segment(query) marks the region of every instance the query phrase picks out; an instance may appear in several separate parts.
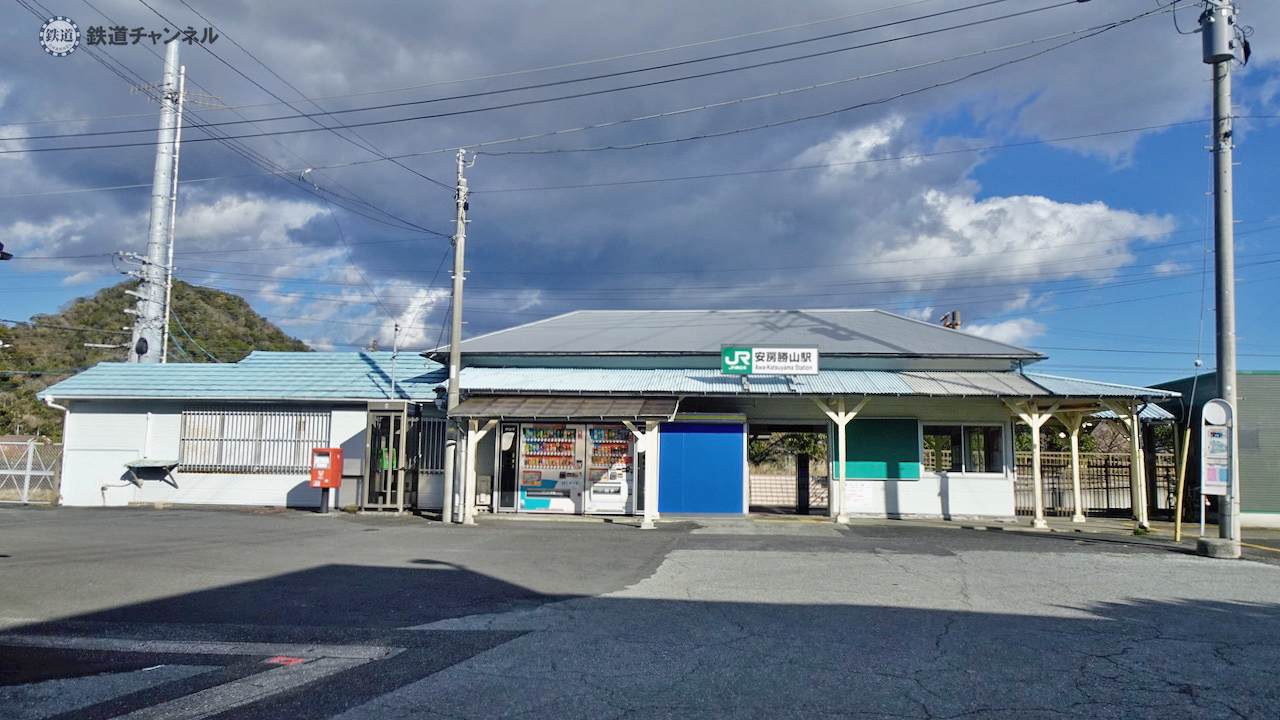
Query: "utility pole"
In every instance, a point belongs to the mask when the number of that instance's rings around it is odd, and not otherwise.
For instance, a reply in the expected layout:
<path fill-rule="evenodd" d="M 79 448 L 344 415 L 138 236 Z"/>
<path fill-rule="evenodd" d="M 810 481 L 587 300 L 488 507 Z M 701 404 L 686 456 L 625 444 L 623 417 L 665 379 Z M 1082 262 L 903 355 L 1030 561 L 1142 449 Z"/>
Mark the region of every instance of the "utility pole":
<path fill-rule="evenodd" d="M 164 341 L 164 326 L 167 320 L 165 309 L 167 258 L 167 238 L 169 231 L 169 215 L 172 199 L 178 109 L 178 51 L 180 43 L 172 42 L 167 47 L 163 82 L 160 88 L 161 114 L 153 178 L 153 186 L 147 252 L 141 268 L 141 284 L 138 291 L 129 291 L 139 300 L 131 312 L 135 316 L 128 361 L 138 363 L 160 363 Z"/>
<path fill-rule="evenodd" d="M 169 337 L 169 320 L 171 304 L 174 265 L 173 261 L 176 218 L 176 207 L 178 192 L 178 174 L 183 116 L 183 107 L 185 100 L 185 66 L 180 66 L 178 75 L 177 112 L 173 151 L 173 167 L 169 213 L 169 221 L 167 241 L 167 261 L 165 267 L 165 294 L 161 341 L 161 363 L 167 362 L 167 349 Z"/>
<path fill-rule="evenodd" d="M 1236 11 L 1233 0 L 1206 0 L 1200 19 L 1202 39 L 1203 62 L 1213 66 L 1213 121 L 1215 254 L 1216 351 L 1218 396 L 1230 404 L 1233 412 L 1233 426 L 1231 434 L 1231 456 L 1233 464 L 1229 492 L 1219 509 L 1219 536 L 1230 541 L 1239 542 L 1239 499 L 1241 483 L 1237 462 L 1239 418 L 1237 391 L 1233 225 L 1231 69 L 1237 44 Z M 1247 42 L 1241 36 L 1246 58 L 1248 54 Z"/>
<path fill-rule="evenodd" d="M 456 211 L 455 234 L 452 240 L 454 251 L 451 328 L 447 391 L 447 414 L 451 414 L 460 401 L 459 379 L 461 359 L 463 283 L 464 279 L 465 227 L 467 222 L 468 200 L 468 188 L 464 173 L 466 166 L 466 149 L 459 149 L 457 156 L 457 182 L 455 196 Z M 451 416 L 447 421 L 444 462 L 444 477 L 442 521 L 453 522 L 455 511 L 453 500 L 457 470 L 458 428 Z M 463 496 L 458 511 L 462 523 L 470 520 L 466 511 L 467 499 Z"/>

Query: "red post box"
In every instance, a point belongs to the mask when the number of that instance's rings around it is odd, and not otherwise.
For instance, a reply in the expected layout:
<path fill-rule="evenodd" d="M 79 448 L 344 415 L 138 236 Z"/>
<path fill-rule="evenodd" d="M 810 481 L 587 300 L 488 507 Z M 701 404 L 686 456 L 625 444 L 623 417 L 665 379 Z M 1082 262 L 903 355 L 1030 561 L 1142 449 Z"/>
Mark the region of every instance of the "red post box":
<path fill-rule="evenodd" d="M 342 450 L 338 448 L 317 448 L 312 450 L 310 487 L 325 489 L 340 487 L 342 472 Z"/>

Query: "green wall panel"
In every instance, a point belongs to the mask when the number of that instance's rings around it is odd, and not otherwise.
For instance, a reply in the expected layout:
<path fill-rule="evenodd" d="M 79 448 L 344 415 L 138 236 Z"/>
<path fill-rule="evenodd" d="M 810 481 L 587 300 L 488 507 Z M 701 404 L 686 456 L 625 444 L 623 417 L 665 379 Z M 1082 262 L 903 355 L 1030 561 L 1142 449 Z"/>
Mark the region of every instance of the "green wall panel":
<path fill-rule="evenodd" d="M 918 480 L 921 476 L 921 471 L 918 424 L 914 419 L 897 420 L 855 419 L 846 428 L 846 452 L 845 477 L 856 479 L 891 480 Z"/>

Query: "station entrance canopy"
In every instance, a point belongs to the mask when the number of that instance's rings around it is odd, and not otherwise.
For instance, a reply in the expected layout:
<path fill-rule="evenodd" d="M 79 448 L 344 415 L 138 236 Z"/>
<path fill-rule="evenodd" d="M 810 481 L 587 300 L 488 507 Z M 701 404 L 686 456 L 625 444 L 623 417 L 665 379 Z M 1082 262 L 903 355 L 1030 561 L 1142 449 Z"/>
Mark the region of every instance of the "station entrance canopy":
<path fill-rule="evenodd" d="M 612 420 L 649 420 L 670 421 L 675 414 L 679 399 L 672 397 L 601 397 L 546 395 L 481 395 L 470 397 L 455 407 L 450 415 L 471 418 L 515 418 L 539 420 L 578 420 L 589 419 Z"/>

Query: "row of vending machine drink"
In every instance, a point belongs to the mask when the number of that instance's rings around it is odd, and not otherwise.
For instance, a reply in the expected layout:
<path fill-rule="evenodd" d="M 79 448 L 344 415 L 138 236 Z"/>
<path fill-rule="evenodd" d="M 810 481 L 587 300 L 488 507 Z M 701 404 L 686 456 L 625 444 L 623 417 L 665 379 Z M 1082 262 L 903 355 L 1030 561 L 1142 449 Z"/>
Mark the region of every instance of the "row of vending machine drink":
<path fill-rule="evenodd" d="M 613 424 L 575 424 L 529 423 L 518 426 L 518 457 L 515 466 L 517 477 L 515 507 L 499 508 L 521 512 L 575 514 L 632 514 L 635 510 L 634 474 L 635 452 L 633 436 L 625 426 Z"/>

